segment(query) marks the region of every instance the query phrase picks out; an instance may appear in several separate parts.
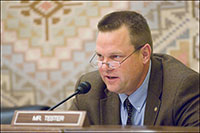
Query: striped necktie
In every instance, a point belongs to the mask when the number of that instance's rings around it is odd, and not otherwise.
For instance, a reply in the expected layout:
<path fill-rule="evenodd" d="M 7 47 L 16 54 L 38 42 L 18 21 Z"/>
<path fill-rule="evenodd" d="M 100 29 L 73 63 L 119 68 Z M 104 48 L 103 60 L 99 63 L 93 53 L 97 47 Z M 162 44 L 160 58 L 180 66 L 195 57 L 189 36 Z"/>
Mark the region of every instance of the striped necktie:
<path fill-rule="evenodd" d="M 131 120 L 134 107 L 132 105 L 128 99 L 127 97 L 124 103 L 128 113 L 127 125 L 132 125 L 132 120 Z"/>

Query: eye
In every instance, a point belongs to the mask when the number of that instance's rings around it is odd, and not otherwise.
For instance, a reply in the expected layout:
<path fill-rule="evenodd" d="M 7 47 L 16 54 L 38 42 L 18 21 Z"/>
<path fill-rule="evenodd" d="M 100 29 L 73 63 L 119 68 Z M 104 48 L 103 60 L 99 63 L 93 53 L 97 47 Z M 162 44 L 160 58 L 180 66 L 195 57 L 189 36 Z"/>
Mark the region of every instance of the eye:
<path fill-rule="evenodd" d="M 97 60 L 98 60 L 102 61 L 104 57 L 100 54 L 97 53 Z"/>
<path fill-rule="evenodd" d="M 123 57 L 120 55 L 113 55 L 109 57 L 113 60 L 119 60 Z"/>

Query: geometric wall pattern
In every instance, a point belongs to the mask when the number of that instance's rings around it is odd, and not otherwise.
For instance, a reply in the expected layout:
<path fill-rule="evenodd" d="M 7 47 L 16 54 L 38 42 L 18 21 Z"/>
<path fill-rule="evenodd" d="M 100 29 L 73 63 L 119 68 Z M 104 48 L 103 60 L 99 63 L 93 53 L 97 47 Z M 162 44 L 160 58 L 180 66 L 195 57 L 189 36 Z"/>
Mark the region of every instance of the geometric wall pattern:
<path fill-rule="evenodd" d="M 192 69 L 199 72 L 199 1 L 152 1 L 148 2 L 142 1 L 114 1 L 52 1 L 19 1 L 17 2 L 5 1 L 1 3 L 1 106 L 11 107 L 13 106 L 32 105 L 36 104 L 53 106 L 54 105 L 68 96 L 74 91 L 74 86 L 77 79 L 83 74 L 94 69 L 89 64 L 89 60 L 95 49 L 95 43 L 97 32 L 96 26 L 99 20 L 107 13 L 118 10 L 134 10 L 144 15 L 151 29 L 154 43 L 154 53 L 166 53 L 171 55 L 178 59 Z M 72 101 L 69 101 L 56 110 L 66 110 L 70 105 Z"/>

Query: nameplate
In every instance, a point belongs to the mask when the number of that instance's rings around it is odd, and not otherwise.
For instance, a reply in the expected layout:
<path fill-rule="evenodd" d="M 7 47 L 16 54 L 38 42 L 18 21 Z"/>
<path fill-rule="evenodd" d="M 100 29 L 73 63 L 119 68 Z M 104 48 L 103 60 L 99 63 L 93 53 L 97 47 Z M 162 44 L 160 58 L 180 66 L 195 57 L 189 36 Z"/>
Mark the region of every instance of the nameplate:
<path fill-rule="evenodd" d="M 86 112 L 84 111 L 15 111 L 11 124 L 15 126 L 19 125 L 22 126 L 50 126 L 57 127 L 55 126 L 62 127 L 80 127 L 87 126 L 88 123 L 86 121 Z"/>

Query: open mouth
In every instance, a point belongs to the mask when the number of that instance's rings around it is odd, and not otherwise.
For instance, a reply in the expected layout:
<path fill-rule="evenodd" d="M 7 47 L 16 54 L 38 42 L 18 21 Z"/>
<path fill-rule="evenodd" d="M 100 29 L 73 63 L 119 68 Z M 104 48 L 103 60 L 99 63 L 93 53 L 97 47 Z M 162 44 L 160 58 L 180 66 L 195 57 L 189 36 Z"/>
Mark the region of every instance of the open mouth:
<path fill-rule="evenodd" d="M 111 79 L 117 79 L 119 77 L 111 76 L 106 76 L 106 78 Z"/>

